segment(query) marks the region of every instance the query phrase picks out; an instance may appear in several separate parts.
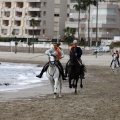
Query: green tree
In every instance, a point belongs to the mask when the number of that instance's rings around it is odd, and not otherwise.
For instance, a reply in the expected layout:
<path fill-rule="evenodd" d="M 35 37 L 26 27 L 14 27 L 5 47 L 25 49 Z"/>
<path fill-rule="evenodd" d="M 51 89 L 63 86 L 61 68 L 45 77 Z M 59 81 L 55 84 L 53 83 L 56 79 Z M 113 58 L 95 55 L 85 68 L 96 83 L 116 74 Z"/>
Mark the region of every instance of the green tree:
<path fill-rule="evenodd" d="M 80 21 L 80 16 L 81 10 L 84 11 L 86 11 L 88 6 L 87 2 L 88 3 L 87 1 L 89 0 L 76 0 L 76 4 L 72 7 L 74 8 L 75 8 L 75 9 L 78 13 L 78 44 L 80 41 L 80 35 L 79 31 Z"/>
<path fill-rule="evenodd" d="M 90 25 L 89 25 L 90 24 L 89 21 L 90 21 L 90 5 L 94 5 L 94 6 L 97 6 L 98 5 L 98 2 L 101 2 L 106 0 L 76 0 L 76 4 L 73 6 L 78 13 L 78 40 L 80 40 L 79 26 L 80 26 L 80 13 L 81 13 L 81 11 L 86 11 L 87 9 L 88 8 L 88 11 L 89 11 L 89 15 L 88 15 L 88 40 L 90 45 L 90 39 L 89 38 L 90 38 L 90 31 L 89 31 L 89 27 Z M 88 8 L 89 7 L 89 8 Z"/>
<path fill-rule="evenodd" d="M 68 43 L 68 45 L 74 40 L 75 36 L 76 29 L 74 28 L 70 28 L 68 27 L 65 29 L 64 30 L 65 36 L 64 34 L 63 40 Z"/>

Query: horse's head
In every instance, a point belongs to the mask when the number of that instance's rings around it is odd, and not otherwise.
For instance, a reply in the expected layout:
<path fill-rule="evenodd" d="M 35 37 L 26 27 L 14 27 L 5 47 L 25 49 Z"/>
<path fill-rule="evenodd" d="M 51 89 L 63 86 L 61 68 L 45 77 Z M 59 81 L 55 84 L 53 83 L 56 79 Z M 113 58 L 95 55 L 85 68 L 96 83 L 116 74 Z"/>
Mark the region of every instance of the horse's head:
<path fill-rule="evenodd" d="M 54 55 L 49 55 L 49 64 L 50 66 L 54 66 L 55 64 L 55 62 L 56 60 Z"/>
<path fill-rule="evenodd" d="M 70 53 L 70 59 L 71 57 L 70 61 L 72 64 L 77 63 L 77 57 L 75 53 Z"/>

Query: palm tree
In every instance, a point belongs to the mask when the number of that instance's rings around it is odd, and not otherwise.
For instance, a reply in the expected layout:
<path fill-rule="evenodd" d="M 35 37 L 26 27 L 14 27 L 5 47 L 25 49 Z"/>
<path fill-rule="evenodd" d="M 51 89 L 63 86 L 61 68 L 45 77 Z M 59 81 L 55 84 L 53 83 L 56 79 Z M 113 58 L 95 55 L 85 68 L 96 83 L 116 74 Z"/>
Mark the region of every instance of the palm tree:
<path fill-rule="evenodd" d="M 36 22 L 34 19 L 31 19 L 31 25 L 33 28 L 33 54 L 34 52 L 34 29 Z"/>
<path fill-rule="evenodd" d="M 100 2 L 104 1 L 105 3 L 105 0 L 95 0 L 96 2 L 96 48 L 98 45 L 98 2 Z M 97 56 L 96 55 L 96 57 L 97 57 Z"/>
<path fill-rule="evenodd" d="M 87 10 L 87 1 L 85 0 L 76 0 L 77 4 L 76 4 L 72 7 L 75 8 L 75 9 L 78 13 L 78 44 L 80 41 L 79 29 L 80 23 L 80 17 L 81 9 L 83 11 Z"/>
<path fill-rule="evenodd" d="M 79 26 L 80 26 L 80 13 L 82 9 L 83 11 L 86 11 L 87 9 L 88 8 L 88 11 L 89 11 L 89 15 L 88 15 L 88 41 L 89 41 L 88 43 L 89 43 L 90 46 L 90 31 L 89 31 L 89 26 L 91 26 L 89 25 L 90 24 L 90 5 L 93 5 L 97 7 L 99 1 L 101 2 L 106 0 L 76 0 L 77 4 L 74 5 L 75 10 L 78 11 L 78 38 L 80 40 L 80 36 L 79 36 Z M 97 18 L 96 18 L 96 21 L 97 21 Z M 97 31 L 96 32 L 97 33 Z M 89 7 L 89 8 L 88 7 Z"/>

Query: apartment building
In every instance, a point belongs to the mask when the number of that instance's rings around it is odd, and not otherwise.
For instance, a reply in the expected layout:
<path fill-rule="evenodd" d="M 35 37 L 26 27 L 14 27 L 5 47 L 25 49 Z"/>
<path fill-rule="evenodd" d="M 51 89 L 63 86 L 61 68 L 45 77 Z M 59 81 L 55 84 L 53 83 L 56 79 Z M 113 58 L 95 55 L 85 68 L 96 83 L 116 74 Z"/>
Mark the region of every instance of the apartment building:
<path fill-rule="evenodd" d="M 40 39 L 45 39 L 49 40 L 53 38 L 55 38 L 62 37 L 64 33 L 63 34 L 63 30 L 65 27 L 65 22 L 67 19 L 67 2 L 64 0 L 0 0 L 0 36 L 3 37 L 10 37 L 27 38 L 32 38 L 34 33 L 34 37 Z M 33 19 L 35 24 L 33 28 L 31 21 L 32 21 Z"/>
<path fill-rule="evenodd" d="M 115 36 L 120 35 L 120 1 L 118 0 L 108 0 L 105 2 L 99 2 L 98 9 L 98 41 L 100 41 L 102 39 L 113 39 L 114 37 Z M 80 19 L 80 24 L 79 28 L 80 34 L 79 34 L 81 38 L 85 38 L 87 41 L 88 37 L 88 27 L 90 32 L 90 37 L 91 41 L 95 41 L 96 39 L 96 7 L 94 6 L 90 6 L 90 21 L 89 19 L 90 25 L 89 24 L 90 28 L 88 26 L 88 10 L 85 12 L 81 12 Z M 76 28 L 76 39 L 78 36 L 78 14 L 73 7 L 76 3 L 76 1 L 74 0 L 70 0 L 70 5 L 69 10 L 70 12 L 69 19 L 70 20 L 66 21 L 65 26 L 66 27 Z"/>

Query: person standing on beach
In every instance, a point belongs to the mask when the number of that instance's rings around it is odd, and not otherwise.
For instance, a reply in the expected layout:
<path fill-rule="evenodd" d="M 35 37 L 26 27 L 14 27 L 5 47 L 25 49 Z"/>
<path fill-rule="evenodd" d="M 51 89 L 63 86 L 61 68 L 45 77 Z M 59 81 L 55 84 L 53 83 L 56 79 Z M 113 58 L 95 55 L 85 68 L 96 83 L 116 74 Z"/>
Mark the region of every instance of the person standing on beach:
<path fill-rule="evenodd" d="M 119 57 L 119 53 L 117 49 L 116 51 L 116 59 L 118 63 L 118 64 L 120 68 Z"/>
<path fill-rule="evenodd" d="M 49 49 L 45 52 L 47 55 L 51 55 L 55 56 L 58 64 L 58 66 L 57 66 L 59 70 L 62 75 L 62 79 L 65 80 L 66 80 L 65 76 L 64 75 L 63 67 L 60 61 L 59 60 L 64 57 L 64 52 L 60 50 L 60 49 L 57 44 L 58 43 L 54 43 L 53 46 L 53 48 Z M 49 61 L 43 68 L 40 74 L 35 77 L 41 78 L 44 72 L 48 69 L 49 65 Z"/>
<path fill-rule="evenodd" d="M 114 60 L 114 56 L 115 56 L 118 63 L 119 68 L 120 67 L 119 58 L 119 53 L 116 49 L 116 53 L 115 51 L 112 55 L 112 60 L 110 66 L 111 67 Z"/>

